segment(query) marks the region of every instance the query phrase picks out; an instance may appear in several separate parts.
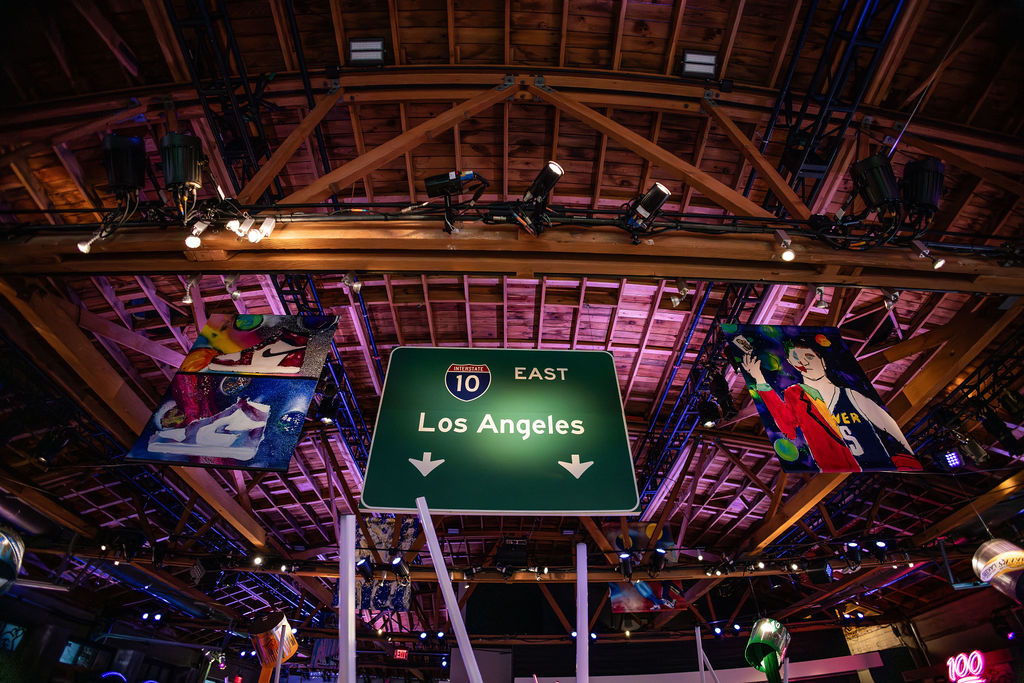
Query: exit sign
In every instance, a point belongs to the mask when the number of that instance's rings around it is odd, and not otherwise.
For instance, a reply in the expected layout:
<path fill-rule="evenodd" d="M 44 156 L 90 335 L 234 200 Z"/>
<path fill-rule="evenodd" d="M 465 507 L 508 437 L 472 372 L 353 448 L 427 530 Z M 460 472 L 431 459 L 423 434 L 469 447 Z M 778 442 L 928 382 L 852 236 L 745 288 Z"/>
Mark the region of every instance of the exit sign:
<path fill-rule="evenodd" d="M 400 648 L 396 648 L 394 651 L 394 659 L 399 660 L 408 660 L 409 650 Z"/>
<path fill-rule="evenodd" d="M 400 347 L 392 351 L 368 462 L 360 506 L 371 511 L 416 512 L 415 498 L 424 496 L 430 509 L 440 512 L 488 514 L 589 515 L 635 513 L 639 501 L 613 357 L 607 352 Z"/>

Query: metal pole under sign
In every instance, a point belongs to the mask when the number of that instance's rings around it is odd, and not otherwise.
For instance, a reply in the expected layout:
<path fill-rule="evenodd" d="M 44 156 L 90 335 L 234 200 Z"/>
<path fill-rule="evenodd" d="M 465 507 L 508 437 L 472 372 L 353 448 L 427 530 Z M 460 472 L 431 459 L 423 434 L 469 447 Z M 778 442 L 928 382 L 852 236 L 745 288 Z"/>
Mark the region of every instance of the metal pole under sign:
<path fill-rule="evenodd" d="M 577 574 L 576 591 L 576 683 L 589 683 L 589 627 L 588 606 L 587 547 L 585 543 L 578 543 L 576 547 L 576 570 Z"/>
<path fill-rule="evenodd" d="M 355 550 L 356 538 L 355 529 L 356 521 L 354 515 L 343 515 L 340 520 L 340 551 L 341 561 L 339 583 L 339 608 L 342 612 L 339 616 L 339 683 L 358 683 L 356 675 L 355 588 Z"/>
<path fill-rule="evenodd" d="M 453 588 L 425 498 L 421 496 L 415 500 L 421 523 L 445 603 L 448 615 L 471 683 L 484 683 L 477 664 Z"/>

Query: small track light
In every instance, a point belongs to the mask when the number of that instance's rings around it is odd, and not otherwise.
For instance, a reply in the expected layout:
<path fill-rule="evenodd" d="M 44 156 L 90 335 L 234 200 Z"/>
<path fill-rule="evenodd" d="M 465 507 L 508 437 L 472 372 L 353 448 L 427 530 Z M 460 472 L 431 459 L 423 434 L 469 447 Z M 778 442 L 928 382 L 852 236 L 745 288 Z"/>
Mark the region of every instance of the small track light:
<path fill-rule="evenodd" d="M 194 288 L 197 295 L 199 292 L 199 283 L 202 276 L 199 274 L 194 274 L 187 279 L 186 281 L 184 294 L 180 302 L 185 305 L 191 305 L 193 302 L 193 296 L 192 292 Z"/>
<path fill-rule="evenodd" d="M 261 241 L 265 238 L 271 235 L 276 225 L 276 219 L 272 216 L 267 216 L 262 222 L 259 228 L 250 228 L 247 232 L 247 237 L 250 243 L 257 243 Z"/>
<path fill-rule="evenodd" d="M 815 296 L 816 298 L 814 306 L 820 310 L 829 311 L 828 303 L 825 298 L 825 291 L 823 286 L 817 286 L 815 292 Z"/>
<path fill-rule="evenodd" d="M 886 310 L 889 311 L 893 310 L 900 297 L 900 291 L 882 289 L 883 299 L 883 304 Z"/>
<path fill-rule="evenodd" d="M 796 256 L 795 252 L 792 248 L 791 243 L 791 239 L 787 233 L 784 230 L 778 229 L 774 231 L 779 246 L 782 250 L 780 254 L 780 257 L 783 261 L 790 262 L 794 260 Z"/>
<path fill-rule="evenodd" d="M 722 630 L 720 627 L 716 626 L 713 630 L 716 636 L 720 636 L 722 634 Z"/>
<path fill-rule="evenodd" d="M 428 636 L 427 632 L 423 631 L 421 631 L 419 635 L 419 637 L 421 640 L 425 640 Z"/>
<path fill-rule="evenodd" d="M 195 249 L 201 246 L 201 236 L 210 225 L 210 221 L 206 220 L 197 220 L 190 229 L 190 233 L 185 239 L 185 245 L 190 249 Z"/>
<path fill-rule="evenodd" d="M 944 258 L 933 256 L 925 244 L 919 240 L 913 240 L 912 243 L 918 253 L 919 258 L 927 258 L 931 260 L 933 269 L 937 270 L 942 268 L 946 262 Z"/>
<path fill-rule="evenodd" d="M 91 237 L 86 240 L 77 243 L 77 247 L 80 252 L 84 254 L 90 253 L 93 244 L 104 237 L 102 229 L 93 234 Z"/>
<path fill-rule="evenodd" d="M 733 625 L 733 629 L 738 632 L 741 630 L 741 625 L 737 623 L 734 623 Z"/>
<path fill-rule="evenodd" d="M 234 274 L 230 274 L 225 276 L 224 277 L 224 282 L 225 290 L 233 301 L 238 301 L 241 297 L 241 293 L 238 287 L 238 275 Z"/>
<path fill-rule="evenodd" d="M 257 555 L 253 557 L 253 564 L 256 566 L 261 566 L 263 562 L 263 558 L 261 556 Z"/>
<path fill-rule="evenodd" d="M 355 272 L 347 272 L 342 278 L 342 284 L 351 290 L 353 294 L 357 294 L 361 291 L 362 283 L 358 278 Z"/>

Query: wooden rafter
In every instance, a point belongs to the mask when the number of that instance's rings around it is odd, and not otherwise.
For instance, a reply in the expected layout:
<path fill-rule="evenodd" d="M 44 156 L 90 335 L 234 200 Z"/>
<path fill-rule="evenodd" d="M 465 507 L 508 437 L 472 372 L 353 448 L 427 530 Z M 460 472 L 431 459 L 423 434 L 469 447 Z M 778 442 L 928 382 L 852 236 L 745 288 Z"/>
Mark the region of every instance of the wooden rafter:
<path fill-rule="evenodd" d="M 73 5 L 80 12 L 87 22 L 107 46 L 121 65 L 134 77 L 140 77 L 140 64 L 132 49 L 121 37 L 96 5 L 93 0 L 72 0 Z"/>
<path fill-rule="evenodd" d="M 775 89 L 787 52 L 788 47 L 799 19 L 800 12 L 802 5 L 802 0 L 790 0 L 790 8 L 785 21 L 785 30 L 776 45 L 775 53 L 772 61 L 772 65 L 768 81 L 769 88 Z"/>
<path fill-rule="evenodd" d="M 724 208 L 738 215 L 772 217 L 769 213 L 750 200 L 684 160 L 652 144 L 643 137 L 583 104 L 577 99 L 551 90 L 530 85 L 528 89 L 532 94 L 578 119 L 600 132 L 604 133 L 638 154 L 692 185 L 710 199 Z"/>
<path fill-rule="evenodd" d="M 685 11 L 686 4 L 686 0 L 674 0 L 670 22 L 671 30 L 668 40 L 663 71 L 664 75 L 671 75 L 675 68 L 677 46 L 681 32 L 683 16 Z"/>
<path fill-rule="evenodd" d="M 622 45 L 625 29 L 626 14 L 628 7 L 628 0 L 619 0 L 619 7 L 618 16 L 613 28 L 613 42 L 611 66 L 613 71 L 618 71 L 621 65 L 622 51 Z"/>
<path fill-rule="evenodd" d="M 746 0 L 735 0 L 731 3 L 730 16 L 718 55 L 717 66 L 718 74 L 719 78 L 725 78 L 735 43 L 745 6 Z"/>
<path fill-rule="evenodd" d="M 478 94 L 436 117 L 417 126 L 326 174 L 308 186 L 292 193 L 283 199 L 282 203 L 301 203 L 319 200 L 345 187 L 415 147 L 426 139 L 432 138 L 449 129 L 461 120 L 468 118 L 500 101 L 508 95 L 499 87 Z"/>
<path fill-rule="evenodd" d="M 35 205 L 44 212 L 55 208 L 43 185 L 34 174 L 28 164 L 19 160 L 11 160 L 10 165 L 11 170 L 28 193 Z M 58 213 L 44 213 L 45 217 L 50 224 L 55 225 L 65 223 Z"/>

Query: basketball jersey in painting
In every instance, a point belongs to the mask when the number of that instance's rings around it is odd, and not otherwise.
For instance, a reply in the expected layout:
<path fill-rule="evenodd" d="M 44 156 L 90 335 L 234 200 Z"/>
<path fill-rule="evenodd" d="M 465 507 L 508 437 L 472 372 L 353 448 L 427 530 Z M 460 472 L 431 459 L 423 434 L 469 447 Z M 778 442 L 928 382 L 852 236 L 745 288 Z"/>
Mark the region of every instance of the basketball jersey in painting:
<path fill-rule="evenodd" d="M 887 449 L 878 434 L 875 427 L 856 407 L 848 388 L 841 388 L 834 406 L 832 406 L 831 412 L 850 451 L 864 470 L 884 468 L 891 469 L 892 465 Z"/>

